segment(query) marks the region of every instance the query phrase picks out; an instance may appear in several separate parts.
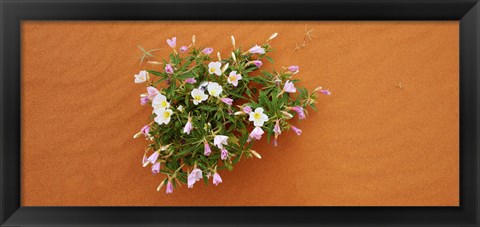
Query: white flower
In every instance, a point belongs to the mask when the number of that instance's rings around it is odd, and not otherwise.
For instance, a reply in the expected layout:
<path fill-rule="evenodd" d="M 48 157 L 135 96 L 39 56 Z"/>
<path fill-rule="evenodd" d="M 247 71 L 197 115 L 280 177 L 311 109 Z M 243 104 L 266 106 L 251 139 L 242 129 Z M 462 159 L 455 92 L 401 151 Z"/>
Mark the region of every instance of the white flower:
<path fill-rule="evenodd" d="M 147 81 L 148 76 L 148 72 L 144 70 L 142 71 L 140 71 L 139 74 L 135 74 L 134 77 L 135 77 L 135 81 L 133 82 L 138 83 L 143 83 Z"/>
<path fill-rule="evenodd" d="M 214 82 L 210 82 L 207 87 L 207 89 L 210 95 L 211 95 L 215 97 L 220 97 L 218 96 L 222 93 L 223 89 L 218 83 Z"/>
<path fill-rule="evenodd" d="M 157 94 L 155 98 L 154 98 L 152 102 L 152 107 L 155 109 L 153 110 L 166 109 L 170 107 L 170 105 L 167 100 L 167 98 L 163 95 L 159 93 L 160 94 Z"/>
<path fill-rule="evenodd" d="M 228 140 L 228 136 L 220 135 L 216 135 L 214 138 L 214 145 L 218 147 L 220 149 L 224 148 L 223 147 L 223 145 L 228 145 L 227 140 Z"/>
<path fill-rule="evenodd" d="M 207 86 L 209 82 L 207 81 L 204 81 L 200 82 L 200 83 L 198 88 L 204 90 Z"/>
<path fill-rule="evenodd" d="M 210 74 L 217 74 L 215 75 L 220 76 L 222 74 L 221 67 L 221 62 L 210 62 L 208 65 L 209 69 L 210 70 L 208 70 Z"/>
<path fill-rule="evenodd" d="M 168 124 L 170 122 L 171 116 L 173 113 L 173 111 L 169 109 L 159 109 L 155 110 L 155 112 L 156 116 L 157 115 L 154 120 L 159 124 Z"/>
<path fill-rule="evenodd" d="M 238 84 L 238 80 L 242 80 L 242 78 L 241 74 L 237 74 L 237 71 L 231 71 L 229 75 L 227 80 L 228 82 L 229 83 L 236 87 Z"/>
<path fill-rule="evenodd" d="M 196 106 L 197 105 L 202 102 L 206 100 L 208 97 L 202 90 L 198 89 L 193 89 L 191 93 L 191 95 L 193 98 L 193 102 Z"/>
<path fill-rule="evenodd" d="M 183 112 L 184 107 L 181 105 L 180 104 L 177 108 L 177 110 L 180 110 L 178 111 Z"/>
<path fill-rule="evenodd" d="M 254 112 L 250 112 L 250 114 L 249 121 L 253 121 L 254 122 L 254 126 L 260 127 L 263 126 L 264 122 L 269 120 L 267 115 L 263 113 L 264 109 L 260 107 L 258 108 L 256 108 Z"/>

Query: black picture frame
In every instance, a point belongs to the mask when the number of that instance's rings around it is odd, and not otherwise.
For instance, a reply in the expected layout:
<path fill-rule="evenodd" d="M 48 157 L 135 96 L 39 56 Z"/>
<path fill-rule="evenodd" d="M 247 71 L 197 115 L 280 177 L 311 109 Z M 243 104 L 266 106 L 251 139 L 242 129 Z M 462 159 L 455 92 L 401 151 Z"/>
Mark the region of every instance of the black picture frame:
<path fill-rule="evenodd" d="M 137 1 L 129 0 L 108 1 L 104 0 L 36 0 L 0 0 L 1 39 L 0 114 L 1 118 L 0 137 L 0 195 L 0 225 L 5 226 L 132 226 L 201 225 L 205 226 L 222 225 L 248 226 L 259 225 L 282 226 L 286 225 L 299 226 L 333 226 L 337 225 L 368 226 L 478 226 L 480 222 L 479 207 L 479 163 L 479 123 L 480 5 L 477 0 L 336 0 L 248 0 L 244 1 L 234 0 L 141 0 Z M 21 117 L 20 54 L 20 25 L 22 20 L 460 20 L 460 202 L 460 207 L 22 207 L 20 203 L 20 183 L 21 171 L 20 167 L 21 137 L 20 121 Z"/>

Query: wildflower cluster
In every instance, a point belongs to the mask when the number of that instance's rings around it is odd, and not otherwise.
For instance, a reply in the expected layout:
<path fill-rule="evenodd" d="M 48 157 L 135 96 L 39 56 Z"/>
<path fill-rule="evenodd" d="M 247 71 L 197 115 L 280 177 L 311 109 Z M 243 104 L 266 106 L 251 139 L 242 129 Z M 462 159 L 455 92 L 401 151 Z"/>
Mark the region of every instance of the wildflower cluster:
<path fill-rule="evenodd" d="M 202 179 L 206 184 L 212 176 L 214 186 L 223 181 L 218 172 L 223 169 L 232 170 L 234 165 L 244 157 L 262 157 L 251 148 L 255 140 L 259 140 L 265 135 L 276 147 L 280 133 L 291 128 L 299 136 L 303 131 L 287 122 L 296 116 L 300 119 L 305 119 L 307 114 L 306 106 L 314 109 L 318 93 L 330 95 L 330 91 L 318 87 L 311 94 L 304 88 L 294 87 L 299 80 L 294 75 L 300 71 L 298 66 L 289 66 L 278 72 L 259 71 L 266 60 L 274 62 L 268 55 L 272 48 L 269 42 L 277 36 L 276 32 L 261 46 L 256 45 L 245 51 L 235 46 L 235 38 L 231 36 L 233 49 L 227 58 L 222 58 L 218 52 L 216 58 L 212 57 L 213 47 L 197 48 L 194 35 L 191 44 L 182 46 L 177 50 L 176 36 L 166 41 L 174 53 L 160 62 L 152 61 L 147 62 L 161 69 L 140 71 L 135 77 L 135 83 L 146 83 L 146 93 L 140 95 L 140 103 L 153 109 L 150 121 L 133 138 L 144 136 L 150 143 L 146 148 L 142 163 L 144 167 L 150 166 L 153 174 L 163 173 L 165 177 L 157 188 L 158 191 L 166 184 L 166 193 L 172 193 L 175 187 L 184 183 L 188 184 L 188 188 L 192 188 L 196 182 Z"/>

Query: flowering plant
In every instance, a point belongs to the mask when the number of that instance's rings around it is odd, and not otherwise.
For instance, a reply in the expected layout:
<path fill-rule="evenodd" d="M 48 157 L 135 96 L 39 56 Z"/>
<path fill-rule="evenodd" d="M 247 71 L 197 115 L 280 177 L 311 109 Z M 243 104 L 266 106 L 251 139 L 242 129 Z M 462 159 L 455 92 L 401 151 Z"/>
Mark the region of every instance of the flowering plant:
<path fill-rule="evenodd" d="M 265 133 L 269 143 L 273 135 L 273 146 L 277 145 L 278 136 L 284 131 L 291 129 L 298 135 L 302 133 L 300 129 L 287 122 L 296 115 L 300 119 L 306 119 L 306 106 L 314 109 L 318 93 L 330 95 L 330 91 L 317 87 L 311 94 L 304 88 L 294 87 L 299 80 L 293 78 L 299 71 L 299 66 L 290 66 L 279 72 L 260 71 L 265 59 L 273 63 L 272 59 L 266 55 L 273 50 L 269 42 L 277 36 L 276 32 L 261 46 L 256 45 L 246 51 L 236 47 L 234 36 L 232 40 L 233 50 L 228 58 L 222 58 L 218 52 L 216 60 L 212 56 L 213 48 L 197 48 L 194 35 L 190 46 L 181 46 L 177 52 L 176 37 L 166 41 L 173 51 L 168 58 L 161 62 L 149 61 L 148 63 L 160 66 L 161 70 L 145 70 L 134 76 L 136 83 L 146 83 L 146 93 L 140 95 L 140 104 L 153 107 L 151 122 L 144 126 L 133 138 L 144 137 L 151 142 L 146 148 L 143 158 L 143 167 L 150 166 L 154 174 L 163 173 L 165 177 L 157 188 L 158 191 L 166 184 L 166 193 L 172 193 L 175 186 L 185 183 L 191 188 L 202 178 L 206 184 L 213 175 L 213 184 L 217 185 L 223 181 L 218 172 L 223 169 L 232 170 L 234 165 L 244 157 L 262 157 L 251 148 L 255 140 L 259 140 Z"/>

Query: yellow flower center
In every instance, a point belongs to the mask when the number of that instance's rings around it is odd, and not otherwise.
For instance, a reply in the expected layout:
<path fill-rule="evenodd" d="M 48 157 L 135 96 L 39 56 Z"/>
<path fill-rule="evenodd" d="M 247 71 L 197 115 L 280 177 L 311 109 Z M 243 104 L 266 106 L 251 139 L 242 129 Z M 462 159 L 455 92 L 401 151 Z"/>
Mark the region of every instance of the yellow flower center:
<path fill-rule="evenodd" d="M 197 101 L 201 101 L 201 96 L 197 95 L 193 97 L 195 98 L 194 99 Z"/>
<path fill-rule="evenodd" d="M 215 68 L 210 68 L 209 72 L 210 70 L 210 73 L 213 73 L 215 70 Z"/>
<path fill-rule="evenodd" d="M 214 90 L 212 90 L 211 93 L 211 95 L 215 96 L 216 95 L 216 91 Z"/>
<path fill-rule="evenodd" d="M 259 120 L 261 116 L 261 114 L 259 113 L 254 113 L 254 116 L 255 120 Z"/>
<path fill-rule="evenodd" d="M 167 103 L 168 102 L 164 101 L 160 104 L 162 105 L 160 106 L 165 108 L 167 105 Z"/>
<path fill-rule="evenodd" d="M 165 119 L 169 118 L 171 114 L 170 113 L 170 112 L 165 111 L 164 113 L 164 117 Z"/>
<path fill-rule="evenodd" d="M 229 77 L 230 81 L 235 81 L 236 79 L 236 75 L 233 75 Z"/>

